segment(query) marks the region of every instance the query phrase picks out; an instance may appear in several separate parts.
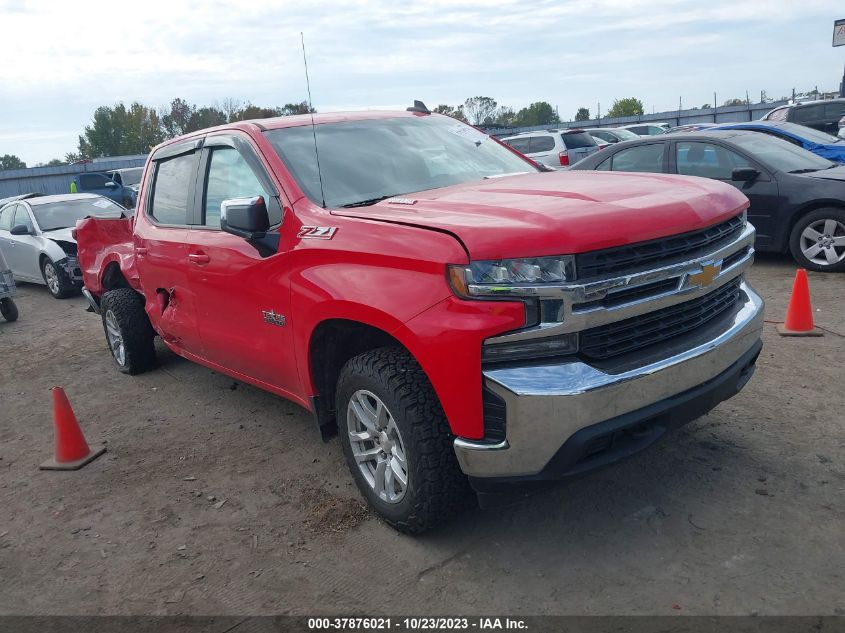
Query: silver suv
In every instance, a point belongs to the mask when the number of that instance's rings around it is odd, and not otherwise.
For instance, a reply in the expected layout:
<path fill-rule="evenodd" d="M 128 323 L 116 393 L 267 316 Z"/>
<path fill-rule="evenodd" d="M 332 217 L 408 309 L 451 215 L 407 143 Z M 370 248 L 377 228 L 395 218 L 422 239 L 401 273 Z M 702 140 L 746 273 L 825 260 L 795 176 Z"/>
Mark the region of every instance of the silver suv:
<path fill-rule="evenodd" d="M 554 167 L 569 166 L 574 164 L 589 155 L 599 150 L 599 146 L 591 135 L 582 129 L 564 130 L 547 130 L 523 133 L 500 139 L 505 143 L 526 156 L 539 163 Z"/>

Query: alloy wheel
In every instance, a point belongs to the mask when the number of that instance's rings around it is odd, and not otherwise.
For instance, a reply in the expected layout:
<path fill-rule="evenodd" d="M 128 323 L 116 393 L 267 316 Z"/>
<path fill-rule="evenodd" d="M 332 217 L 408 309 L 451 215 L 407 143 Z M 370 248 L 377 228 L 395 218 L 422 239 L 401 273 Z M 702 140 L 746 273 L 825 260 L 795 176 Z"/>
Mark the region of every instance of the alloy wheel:
<path fill-rule="evenodd" d="M 110 309 L 105 315 L 106 333 L 109 346 L 116 361 L 122 368 L 125 364 L 125 348 L 122 335 L 118 326 L 116 317 Z"/>
<path fill-rule="evenodd" d="M 408 488 L 408 467 L 404 443 L 393 416 L 381 399 L 372 392 L 365 390 L 357 390 L 351 396 L 347 410 L 347 429 L 354 458 L 363 477 L 380 499 L 389 503 L 398 503 L 403 499 Z"/>
<path fill-rule="evenodd" d="M 52 294 L 57 295 L 60 289 L 60 284 L 57 272 L 53 263 L 48 261 L 44 266 L 44 272 L 45 280 Z"/>
<path fill-rule="evenodd" d="M 800 248 L 805 257 L 812 262 L 820 266 L 830 266 L 838 263 L 845 259 L 845 224 L 835 219 L 820 219 L 806 226 L 800 236 Z"/>

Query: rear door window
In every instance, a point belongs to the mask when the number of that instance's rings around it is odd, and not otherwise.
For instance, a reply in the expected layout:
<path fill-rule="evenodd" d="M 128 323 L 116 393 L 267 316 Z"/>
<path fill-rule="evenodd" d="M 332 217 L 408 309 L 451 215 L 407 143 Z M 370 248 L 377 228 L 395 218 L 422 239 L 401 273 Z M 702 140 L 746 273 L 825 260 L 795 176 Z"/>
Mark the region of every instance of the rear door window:
<path fill-rule="evenodd" d="M 525 137 L 519 138 L 513 138 L 503 141 L 514 149 L 523 154 L 527 154 L 529 151 L 529 138 Z"/>
<path fill-rule="evenodd" d="M 803 122 L 816 121 L 822 119 L 824 115 L 824 107 L 821 103 L 816 105 L 811 105 L 795 108 L 795 111 L 793 120 L 796 122 Z"/>
<path fill-rule="evenodd" d="M 835 103 L 825 104 L 824 111 L 824 115 L 825 119 L 830 119 L 837 120 L 842 117 L 845 113 L 845 102 L 839 102 Z"/>
<path fill-rule="evenodd" d="M 79 179 L 81 188 L 87 190 L 94 190 L 103 189 L 106 187 L 106 183 L 111 180 L 102 174 L 80 174 Z"/>
<path fill-rule="evenodd" d="M 610 169 L 614 171 L 660 173 L 664 171 L 663 165 L 664 143 L 652 143 L 625 149 L 615 154 L 612 158 Z"/>
<path fill-rule="evenodd" d="M 752 167 L 745 158 L 736 153 L 721 146 L 709 143 L 697 142 L 678 142 L 676 146 L 676 162 L 678 174 L 696 176 L 714 179 L 727 180 L 731 179 L 733 169 Z"/>
<path fill-rule="evenodd" d="M 553 150 L 555 146 L 555 142 L 553 137 L 548 135 L 544 135 L 540 136 L 535 136 L 529 137 L 529 153 L 548 152 Z"/>
<path fill-rule="evenodd" d="M 196 182 L 197 158 L 196 152 L 192 152 L 157 162 L 155 179 L 150 208 L 150 214 L 158 223 L 173 225 L 189 225 L 189 206 L 192 199 Z"/>
<path fill-rule="evenodd" d="M 561 135 L 565 146 L 568 149 L 572 149 L 592 147 L 596 147 L 597 144 L 591 135 L 586 132 L 572 132 L 570 133 L 565 133 Z"/>

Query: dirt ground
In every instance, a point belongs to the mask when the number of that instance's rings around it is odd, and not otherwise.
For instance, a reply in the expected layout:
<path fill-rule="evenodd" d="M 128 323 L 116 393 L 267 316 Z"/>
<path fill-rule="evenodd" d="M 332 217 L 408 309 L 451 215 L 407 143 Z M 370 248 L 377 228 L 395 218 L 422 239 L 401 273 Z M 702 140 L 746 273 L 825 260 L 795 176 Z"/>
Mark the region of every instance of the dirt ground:
<path fill-rule="evenodd" d="M 817 323 L 828 329 L 823 338 L 781 339 L 768 323 L 757 373 L 743 393 L 635 458 L 580 480 L 554 486 L 514 506 L 489 512 L 471 508 L 435 534 L 414 538 L 398 534 L 369 514 L 360 502 L 336 442 L 321 444 L 309 413 L 274 396 L 192 364 L 159 347 L 162 367 L 139 377 L 118 374 L 107 351 L 99 318 L 85 311 L 82 297 L 56 302 L 42 286 L 20 284 L 20 321 L 0 328 L 0 614 L 647 614 L 843 614 L 845 607 L 845 275 L 810 274 Z M 52 452 L 50 386 L 64 385 L 90 442 L 107 442 L 109 452 L 79 472 L 45 472 L 37 468 Z M 783 318 L 795 264 L 783 257 L 761 257 L 749 277 L 767 301 L 767 319 Z"/>

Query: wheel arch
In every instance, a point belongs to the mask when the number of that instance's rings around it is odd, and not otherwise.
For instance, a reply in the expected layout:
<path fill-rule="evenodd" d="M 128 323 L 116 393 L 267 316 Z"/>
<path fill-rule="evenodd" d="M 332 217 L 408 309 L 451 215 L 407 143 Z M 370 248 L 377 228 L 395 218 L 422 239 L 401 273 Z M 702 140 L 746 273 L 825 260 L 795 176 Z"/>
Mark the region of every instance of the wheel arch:
<path fill-rule="evenodd" d="M 383 347 L 399 347 L 413 354 L 406 344 L 381 326 L 354 318 L 330 317 L 319 321 L 312 330 L 308 339 L 307 356 L 307 374 L 306 379 L 310 385 L 312 406 L 318 428 L 325 441 L 337 432 L 335 401 L 337 381 L 343 366 L 352 358 L 365 352 Z"/>

